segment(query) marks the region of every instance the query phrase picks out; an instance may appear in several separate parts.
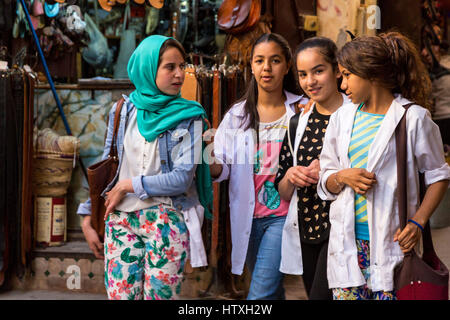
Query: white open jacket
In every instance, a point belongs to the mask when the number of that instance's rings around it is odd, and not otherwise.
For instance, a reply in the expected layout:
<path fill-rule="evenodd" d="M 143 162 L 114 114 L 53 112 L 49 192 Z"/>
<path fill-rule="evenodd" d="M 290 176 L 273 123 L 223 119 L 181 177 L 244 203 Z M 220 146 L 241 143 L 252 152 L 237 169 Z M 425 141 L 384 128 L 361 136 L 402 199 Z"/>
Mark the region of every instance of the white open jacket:
<path fill-rule="evenodd" d="M 254 211 L 255 203 L 255 193 L 253 171 L 254 145 L 254 138 L 250 129 L 244 131 L 245 123 L 242 122 L 245 118 L 244 101 L 234 105 L 225 115 L 216 132 L 214 139 L 214 151 L 215 157 L 219 160 L 222 165 L 222 174 L 213 182 L 219 182 L 229 178 L 230 221 L 231 225 L 232 251 L 231 256 L 232 267 L 231 273 L 240 275 L 242 274 L 246 258 Z M 285 104 L 287 117 L 289 118 L 295 114 L 294 107 L 297 102 L 303 104 L 307 103 L 307 99 L 284 91 L 286 98 Z"/>
<path fill-rule="evenodd" d="M 397 95 L 385 116 L 368 152 L 367 171 L 375 173 L 377 183 L 367 193 L 367 209 L 370 239 L 370 278 L 367 284 L 372 291 L 393 291 L 393 270 L 404 258 L 398 242 L 393 242 L 394 235 L 399 226 L 397 195 L 397 178 L 395 129 L 405 111 L 403 105 L 411 102 Z M 320 159 L 320 177 L 318 185 L 318 195 L 325 200 L 333 200 L 330 209 L 330 220 L 331 226 L 329 240 L 327 275 L 330 288 L 344 288 L 364 285 L 365 280 L 358 266 L 357 251 L 355 240 L 354 190 L 347 186 L 337 195 L 330 193 L 326 187 L 326 181 L 331 174 L 350 167 L 348 152 L 354 118 L 358 106 L 351 103 L 338 109 L 331 117 L 325 136 L 324 144 Z M 450 169 L 444 158 L 442 141 L 437 125 L 432 122 L 430 114 L 427 110 L 417 105 L 413 105 L 408 110 L 406 119 L 407 135 L 407 171 L 408 217 L 413 217 L 419 205 L 419 190 L 418 171 L 425 173 L 425 182 L 427 186 L 439 181 L 450 179 Z"/>
<path fill-rule="evenodd" d="M 291 198 L 288 212 L 283 229 L 282 238 L 282 251 L 280 268 L 280 272 L 291 274 L 299 275 L 303 274 L 303 268 L 300 235 L 298 221 L 298 193 L 296 187 Z M 288 135 L 290 151 L 293 158 L 293 167 L 297 166 L 298 152 L 300 142 L 304 134 L 310 116 L 315 106 L 315 102 L 307 113 L 302 110 L 298 123 L 295 136 L 295 141 L 291 141 L 289 135 L 289 128 L 286 134 Z M 349 103 L 350 101 L 346 95 L 342 93 L 343 101 L 343 105 Z"/>

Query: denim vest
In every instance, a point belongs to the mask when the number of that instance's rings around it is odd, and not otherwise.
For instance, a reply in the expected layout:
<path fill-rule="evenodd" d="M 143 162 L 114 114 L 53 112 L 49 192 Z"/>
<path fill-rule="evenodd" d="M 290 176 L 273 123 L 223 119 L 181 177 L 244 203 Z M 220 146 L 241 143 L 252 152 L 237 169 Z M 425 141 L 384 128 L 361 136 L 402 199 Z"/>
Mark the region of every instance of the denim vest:
<path fill-rule="evenodd" d="M 201 122 L 201 117 L 184 120 L 178 124 L 176 128 L 166 131 L 158 136 L 159 149 L 162 173 L 160 175 L 143 177 L 134 177 L 132 181 L 136 196 L 143 200 L 152 196 L 168 196 L 172 199 L 173 207 L 180 211 L 189 209 L 199 203 L 194 178 L 196 166 L 194 159 L 195 154 L 194 150 L 196 146 L 201 148 L 202 139 Z M 123 145 L 126 126 L 128 119 L 132 112 L 136 112 L 136 108 L 127 96 L 123 95 L 125 101 L 121 110 L 119 127 L 117 137 L 117 146 L 119 161 L 118 169 L 112 181 L 103 192 L 102 196 L 112 189 L 117 182 L 121 166 L 124 147 Z M 113 125 L 117 103 L 110 110 L 107 135 L 102 159 L 107 158 L 112 140 Z M 91 202 L 89 198 L 86 202 L 80 204 L 77 213 L 81 215 L 91 215 Z M 191 157 L 191 161 L 181 161 L 183 156 L 183 151 L 187 151 Z M 181 143 L 184 140 L 185 136 L 189 137 L 189 144 Z M 177 152 L 177 158 L 173 159 L 173 152 Z M 181 151 L 174 150 L 177 146 Z M 197 122 L 199 126 L 194 125 Z M 181 145 L 184 145 L 184 150 Z"/>

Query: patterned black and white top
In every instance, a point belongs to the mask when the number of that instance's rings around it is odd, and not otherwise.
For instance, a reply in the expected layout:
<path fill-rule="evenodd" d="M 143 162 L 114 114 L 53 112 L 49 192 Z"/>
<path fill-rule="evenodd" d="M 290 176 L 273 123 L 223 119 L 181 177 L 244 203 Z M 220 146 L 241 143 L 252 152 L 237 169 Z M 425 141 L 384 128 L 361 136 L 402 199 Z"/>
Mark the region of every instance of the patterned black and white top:
<path fill-rule="evenodd" d="M 298 196 L 298 213 L 300 236 L 302 242 L 311 244 L 320 243 L 328 238 L 330 228 L 329 215 L 329 210 L 331 201 L 325 201 L 320 198 L 317 193 L 317 185 L 313 185 L 309 187 L 303 187 L 297 188 Z M 309 118 L 296 155 L 298 157 L 297 161 L 297 165 L 302 166 L 309 166 L 314 159 L 318 159 L 321 152 L 327 126 L 328 126 L 330 115 L 320 114 L 314 107 Z M 289 168 L 293 166 L 293 156 L 290 152 L 288 141 L 288 132 L 284 138 L 279 157 L 279 168 L 275 182 L 275 186 L 278 191 L 278 185 L 286 173 Z"/>

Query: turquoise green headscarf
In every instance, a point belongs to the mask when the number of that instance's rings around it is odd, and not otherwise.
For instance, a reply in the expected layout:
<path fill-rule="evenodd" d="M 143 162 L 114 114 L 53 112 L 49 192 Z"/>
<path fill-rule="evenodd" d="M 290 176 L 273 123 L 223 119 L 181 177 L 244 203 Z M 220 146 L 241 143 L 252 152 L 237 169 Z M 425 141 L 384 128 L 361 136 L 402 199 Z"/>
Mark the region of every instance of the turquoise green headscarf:
<path fill-rule="evenodd" d="M 156 139 L 158 135 L 168 130 L 173 129 L 182 121 L 188 119 L 200 116 L 204 119 L 207 117 L 204 109 L 198 102 L 189 100 L 182 98 L 180 93 L 176 95 L 167 95 L 160 91 L 156 84 L 156 79 L 160 49 L 164 42 L 171 38 L 159 35 L 152 35 L 143 40 L 134 51 L 128 63 L 127 69 L 129 78 L 136 88 L 130 95 L 130 99 L 137 109 L 137 123 L 139 131 L 144 138 L 150 142 Z M 212 218 L 210 209 L 212 202 L 212 183 L 209 169 L 209 165 L 203 162 L 197 166 L 196 175 L 196 182 L 197 190 L 200 202 L 205 209 L 205 217 Z"/>

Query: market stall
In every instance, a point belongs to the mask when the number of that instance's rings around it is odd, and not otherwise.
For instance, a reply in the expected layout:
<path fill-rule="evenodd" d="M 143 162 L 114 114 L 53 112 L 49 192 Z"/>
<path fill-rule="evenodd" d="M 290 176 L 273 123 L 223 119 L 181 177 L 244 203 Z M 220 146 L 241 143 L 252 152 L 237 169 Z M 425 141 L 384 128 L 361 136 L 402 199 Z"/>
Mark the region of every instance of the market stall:
<path fill-rule="evenodd" d="M 354 36 L 377 33 L 394 27 L 408 33 L 421 48 L 426 35 L 420 27 L 430 22 L 423 13 L 432 8 L 439 12 L 439 7 L 429 1 L 403 1 L 363 0 L 322 0 L 312 1 L 290 0 L 65 0 L 2 0 L 0 4 L 0 43 L 1 83 L 0 134 L 8 143 L 0 148 L 0 157 L 13 151 L 17 158 L 9 159 L 0 171 L 0 287 L 5 284 L 27 287 L 26 281 L 31 280 L 35 289 L 40 287 L 33 277 L 45 280 L 55 274 L 56 281 L 64 288 L 67 277 L 65 260 L 76 247 L 61 251 L 37 249 L 43 241 L 36 241 L 36 198 L 40 195 L 31 189 L 33 157 L 38 155 L 37 145 L 33 143 L 33 130 L 37 138 L 39 130 L 50 129 L 58 136 L 72 136 L 77 139 L 76 148 L 71 154 L 74 160 L 69 183 L 64 194 L 63 237 L 58 239 L 57 245 L 83 241 L 76 207 L 89 196 L 85 168 L 101 159 L 109 109 L 121 97 L 134 89 L 125 69 L 129 58 L 140 41 L 151 34 L 160 34 L 174 37 L 182 43 L 188 55 L 188 66 L 182 94 L 185 98 L 196 100 L 203 105 L 213 126 L 217 128 L 226 110 L 244 91 L 249 75 L 249 57 L 252 42 L 264 32 L 275 32 L 285 36 L 293 50 L 305 39 L 317 35 L 329 37 L 341 47 Z M 227 184 L 215 184 L 213 215 L 203 223 L 204 243 L 209 256 L 209 268 L 189 272 L 190 286 L 185 287 L 185 294 L 193 297 L 213 295 L 242 299 L 248 281 L 246 273 L 239 279 L 231 276 L 231 249 Z M 433 18 L 441 29 L 441 40 L 447 39 L 447 15 Z M 88 259 L 86 269 L 100 263 L 84 252 L 82 257 Z M 87 273 L 85 288 L 89 287 L 89 280 L 100 278 L 102 273 Z M 396 15 L 406 7 L 410 9 L 407 18 L 398 20 Z M 57 266 L 40 266 L 48 256 Z M 10 175 L 19 176 L 12 189 L 8 183 Z M 32 264 L 37 251 L 40 261 Z M 13 113 L 9 105 L 16 106 Z M 19 281 L 7 281 L 16 277 Z M 21 239 L 17 243 L 10 239 Z M 5 201 L 14 197 L 15 201 Z"/>

